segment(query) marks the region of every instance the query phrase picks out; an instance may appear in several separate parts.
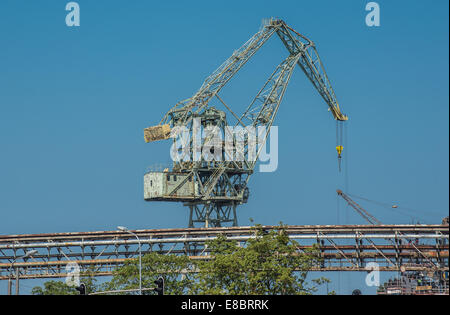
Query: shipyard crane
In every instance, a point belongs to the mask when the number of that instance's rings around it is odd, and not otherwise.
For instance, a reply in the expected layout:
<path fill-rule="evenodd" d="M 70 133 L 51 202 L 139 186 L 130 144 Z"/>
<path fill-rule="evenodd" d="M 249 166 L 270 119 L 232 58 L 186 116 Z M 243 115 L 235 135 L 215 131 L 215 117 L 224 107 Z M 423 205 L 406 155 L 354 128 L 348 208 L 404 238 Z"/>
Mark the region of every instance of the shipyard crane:
<path fill-rule="evenodd" d="M 227 223 L 237 226 L 236 206 L 247 202 L 249 196 L 248 183 L 266 141 L 295 66 L 299 66 L 324 100 L 337 124 L 340 124 L 348 119 L 342 112 L 324 67 L 313 42 L 287 25 L 282 19 L 270 19 L 265 21 L 259 31 L 237 50 L 215 71 L 206 79 L 200 89 L 191 97 L 178 103 L 166 113 L 158 125 L 144 129 L 145 142 L 174 138 L 174 152 L 183 157 L 173 161 L 172 169 L 148 172 L 144 176 L 144 199 L 148 201 L 175 201 L 182 202 L 190 208 L 189 227 L 199 223 L 205 226 L 221 226 Z M 275 33 L 288 50 L 288 55 L 275 69 L 248 107 L 238 115 L 222 98 L 219 93 L 230 80 Z M 229 135 L 228 128 L 227 114 L 232 116 L 234 126 L 246 132 L 234 133 L 223 141 L 214 131 L 199 140 L 194 136 L 184 137 L 180 143 L 180 130 L 188 131 L 188 135 L 193 135 L 200 129 L 219 130 L 222 135 Z M 343 147 L 341 143 L 337 143 L 336 149 L 340 160 Z M 249 156 L 253 151 L 252 158 L 236 159 L 236 155 Z M 207 150 L 199 152 L 199 147 Z M 219 105 L 213 107 L 213 101 Z"/>
<path fill-rule="evenodd" d="M 419 249 L 419 238 L 413 239 L 406 237 L 400 232 L 397 232 L 398 236 L 393 240 L 389 238 L 389 242 L 393 244 L 397 251 L 397 256 L 400 257 L 400 250 L 398 246 L 402 244 L 402 240 L 407 242 L 407 244 L 417 252 L 424 261 L 435 268 L 439 268 L 429 257 L 433 254 L 424 252 Z M 341 197 L 357 212 L 371 225 L 383 225 L 383 223 L 377 219 L 366 210 L 357 203 L 341 190 L 337 189 L 337 195 Z M 448 224 L 448 216 L 442 220 L 442 225 Z M 366 238 L 375 248 L 377 246 L 370 239 Z M 438 258 L 441 264 L 445 264 L 444 260 L 440 257 Z M 436 246 L 441 246 L 445 243 L 438 242 Z M 399 261 L 400 263 L 404 260 L 399 257 Z M 400 267 L 397 264 L 397 266 L 400 271 Z M 395 204 L 392 208 L 396 208 Z M 388 261 L 393 265 L 392 261 Z"/>
<path fill-rule="evenodd" d="M 336 191 L 338 196 L 342 197 L 350 206 L 366 220 L 369 224 L 374 225 L 382 225 L 382 223 L 367 211 L 357 203 L 341 190 L 339 189 L 337 190 Z"/>

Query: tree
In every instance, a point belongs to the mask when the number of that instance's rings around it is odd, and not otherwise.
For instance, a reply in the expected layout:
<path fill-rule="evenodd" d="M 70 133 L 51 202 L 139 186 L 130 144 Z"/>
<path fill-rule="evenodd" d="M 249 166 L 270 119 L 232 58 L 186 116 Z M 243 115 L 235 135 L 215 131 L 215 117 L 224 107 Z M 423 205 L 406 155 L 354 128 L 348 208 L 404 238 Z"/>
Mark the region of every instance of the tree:
<path fill-rule="evenodd" d="M 144 256 L 142 262 L 143 287 L 154 287 L 153 281 L 160 276 L 164 276 L 166 294 L 256 294 L 310 294 L 316 291 L 315 286 L 330 281 L 324 278 L 311 280 L 315 285 L 310 285 L 306 280 L 308 272 L 312 267 L 320 262 L 319 250 L 314 246 L 300 254 L 297 242 L 290 240 L 281 224 L 278 229 L 267 232 L 263 230 L 261 226 L 255 226 L 255 237 L 247 241 L 246 246 L 241 246 L 238 242 L 227 239 L 222 235 L 206 244 L 210 255 L 208 261 L 192 262 L 187 256 L 163 255 L 152 253 Z M 137 259 L 133 259 L 114 272 L 113 280 L 105 284 L 104 290 L 135 289 L 139 287 L 139 275 Z"/>
<path fill-rule="evenodd" d="M 78 291 L 73 287 L 69 286 L 65 283 L 61 281 L 55 281 L 51 280 L 53 281 L 47 281 L 44 283 L 44 287 L 38 286 L 34 287 L 31 292 L 34 295 L 74 295 L 78 294 Z"/>
<path fill-rule="evenodd" d="M 57 281 L 51 280 L 53 281 L 46 281 L 43 287 L 39 286 L 34 287 L 31 292 L 32 295 L 80 295 L 79 291 L 76 290 L 75 286 L 68 286 L 65 282 L 61 281 Z M 86 293 L 88 294 L 97 291 L 97 287 L 96 283 L 97 279 L 94 276 L 93 271 L 89 270 L 84 272 L 80 278 L 80 283 L 84 283 L 86 286 Z"/>
<path fill-rule="evenodd" d="M 206 250 L 209 254 L 204 261 L 192 260 L 184 255 L 163 255 L 153 252 L 142 256 L 142 288 L 155 288 L 154 281 L 161 276 L 165 279 L 165 294 L 224 294 L 229 295 L 254 294 L 263 295 L 290 294 L 311 294 L 316 291 L 316 286 L 330 281 L 324 278 L 314 279 L 308 284 L 307 279 L 308 272 L 321 262 L 320 253 L 317 247 L 313 246 L 300 252 L 298 243 L 290 239 L 286 233 L 284 227 L 281 223 L 278 229 L 267 231 L 257 224 L 254 229 L 254 237 L 250 239 L 244 244 L 228 239 L 222 235 L 206 243 Z M 139 269 L 138 258 L 127 260 L 123 266 L 116 269 L 111 280 L 99 286 L 89 285 L 88 293 L 96 289 L 100 291 L 108 291 L 132 289 L 139 289 Z M 64 283 L 46 282 L 44 288 L 33 288 L 33 294 L 74 294 L 73 288 L 66 288 Z M 151 291 L 144 291 L 144 294 L 156 294 Z M 132 293 L 121 294 L 138 294 L 137 290 Z"/>
<path fill-rule="evenodd" d="M 255 237 L 249 240 L 246 247 L 242 247 L 236 242 L 221 236 L 208 243 L 208 248 L 213 258 L 208 261 L 199 263 L 198 279 L 191 293 L 198 294 L 267 294 L 271 295 L 280 294 L 311 294 L 317 289 L 306 282 L 308 271 L 321 260 L 316 246 L 306 250 L 303 254 L 298 252 L 298 244 L 294 241 L 290 240 L 281 224 L 279 229 L 266 232 L 259 226 L 255 226 Z M 321 284 L 329 280 L 321 278 L 312 281 L 316 284 Z"/>
<path fill-rule="evenodd" d="M 142 288 L 151 288 L 155 287 L 154 281 L 158 279 L 158 277 L 163 276 L 165 285 L 165 294 L 172 294 L 179 295 L 188 293 L 194 281 L 194 275 L 192 272 L 195 268 L 195 264 L 191 262 L 187 256 L 165 255 L 161 255 L 157 253 L 150 253 L 142 256 Z M 107 291 L 118 290 L 135 289 L 139 288 L 139 268 L 138 259 L 134 259 L 127 261 L 124 265 L 113 272 L 113 279 L 102 286 L 102 290 Z M 148 291 L 144 291 L 144 294 L 148 294 Z M 137 290 L 134 294 L 138 294 Z"/>

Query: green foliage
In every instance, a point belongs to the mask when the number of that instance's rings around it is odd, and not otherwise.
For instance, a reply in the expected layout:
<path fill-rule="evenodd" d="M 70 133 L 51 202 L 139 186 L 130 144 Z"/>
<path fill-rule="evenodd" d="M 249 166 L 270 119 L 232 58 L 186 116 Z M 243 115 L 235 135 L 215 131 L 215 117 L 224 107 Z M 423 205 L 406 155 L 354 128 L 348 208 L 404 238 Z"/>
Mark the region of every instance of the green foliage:
<path fill-rule="evenodd" d="M 33 288 L 31 293 L 34 295 L 74 295 L 79 294 L 77 290 L 73 287 L 68 286 L 67 284 L 61 281 L 55 281 L 51 280 L 53 281 L 48 281 L 44 283 L 44 287 L 37 286 Z"/>
<path fill-rule="evenodd" d="M 311 294 L 316 291 L 316 286 L 330 282 L 324 278 L 314 279 L 309 284 L 306 280 L 309 270 L 320 262 L 319 250 L 314 246 L 304 252 L 298 251 L 298 243 L 289 239 L 282 224 L 277 230 L 264 231 L 262 227 L 257 225 L 254 230 L 254 237 L 248 240 L 244 245 L 233 240 L 229 240 L 224 236 L 220 236 L 206 244 L 209 255 L 207 260 L 195 260 L 183 255 L 163 255 L 156 253 L 150 253 L 142 256 L 142 288 L 155 288 L 154 281 L 161 275 L 165 281 L 165 294 L 217 294 L 236 295 L 249 294 L 267 295 L 286 294 L 290 295 L 305 294 Z M 96 287 L 94 282 L 84 281 L 89 288 L 87 292 L 135 289 L 139 288 L 139 269 L 138 258 L 127 261 L 124 265 L 113 272 L 113 278 L 108 282 Z M 33 289 L 33 294 L 79 294 L 62 282 L 48 281 L 43 288 L 38 287 Z M 144 291 L 144 294 L 156 294 L 151 291 Z M 122 294 L 139 294 L 135 292 Z M 94 277 L 87 277 L 92 281 Z"/>
<path fill-rule="evenodd" d="M 150 253 L 142 257 L 142 288 L 151 288 L 155 287 L 154 281 L 160 276 L 164 276 L 165 286 L 165 294 L 173 294 L 178 295 L 187 294 L 194 281 L 194 275 L 191 271 L 195 268 L 187 256 L 166 255 L 162 255 L 155 253 Z M 125 265 L 117 269 L 113 274 L 113 279 L 109 282 L 105 283 L 102 287 L 103 291 L 134 289 L 139 288 L 139 268 L 138 259 L 134 259 L 127 261 Z"/>
<path fill-rule="evenodd" d="M 255 238 L 248 240 L 246 247 L 239 246 L 235 241 L 229 240 L 222 236 L 208 243 L 208 247 L 214 259 L 199 263 L 198 281 L 196 282 L 192 293 L 199 294 L 249 294 L 271 295 L 280 294 L 310 294 L 316 290 L 314 286 L 310 286 L 306 281 L 307 274 L 311 267 L 319 261 L 318 251 L 315 247 L 299 255 L 297 248 L 298 244 L 287 236 L 281 224 L 279 229 L 266 232 L 259 226 L 255 226 Z M 326 280 L 317 279 L 312 282 L 320 285 Z"/>
<path fill-rule="evenodd" d="M 320 285 L 330 280 L 322 278 L 312 280 L 313 286 L 306 282 L 307 275 L 312 266 L 320 262 L 319 252 L 315 246 L 303 253 L 299 253 L 297 243 L 289 239 L 282 225 L 278 229 L 267 232 L 263 230 L 261 226 L 255 226 L 255 237 L 247 241 L 245 247 L 232 240 L 227 240 L 225 236 L 221 236 L 207 243 L 210 259 L 205 261 L 194 261 L 185 256 L 150 254 L 144 256 L 142 261 L 143 269 L 142 273 L 143 287 L 155 287 L 153 281 L 162 275 L 165 280 L 165 294 L 268 294 L 272 295 L 277 294 L 310 294 L 316 291 L 315 285 Z M 136 258 L 114 272 L 113 279 L 104 286 L 105 290 L 133 289 L 139 287 L 139 272 Z"/>
<path fill-rule="evenodd" d="M 68 286 L 65 282 L 61 281 L 46 281 L 43 287 L 39 286 L 34 287 L 31 292 L 32 295 L 80 295 L 79 291 L 76 290 L 74 286 Z M 85 283 L 87 295 L 88 293 L 95 292 L 99 289 L 96 285 L 96 280 L 92 271 L 87 271 L 81 275 L 80 279 L 80 283 Z"/>

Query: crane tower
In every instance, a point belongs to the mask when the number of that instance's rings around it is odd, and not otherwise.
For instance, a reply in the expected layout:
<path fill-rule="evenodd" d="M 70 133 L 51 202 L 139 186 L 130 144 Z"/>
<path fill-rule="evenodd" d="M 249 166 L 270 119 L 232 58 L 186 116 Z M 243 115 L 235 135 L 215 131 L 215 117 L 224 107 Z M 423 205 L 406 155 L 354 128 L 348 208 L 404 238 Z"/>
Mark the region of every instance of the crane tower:
<path fill-rule="evenodd" d="M 271 19 L 265 21 L 258 32 L 236 51 L 215 71 L 206 79 L 200 89 L 191 97 L 178 103 L 166 113 L 158 125 L 144 129 L 145 142 L 172 139 L 173 167 L 159 172 L 149 172 L 144 175 L 144 199 L 148 201 L 164 201 L 181 202 L 189 208 L 189 228 L 199 224 L 216 227 L 229 224 L 237 225 L 236 206 L 247 202 L 249 195 L 248 183 L 270 131 L 293 71 L 296 65 L 300 67 L 324 100 L 337 123 L 342 122 L 348 119 L 341 111 L 334 92 L 313 42 L 290 27 L 281 19 Z M 288 50 L 288 55 L 275 69 L 248 107 L 239 113 L 226 104 L 219 94 L 223 88 L 247 62 L 275 33 Z M 337 144 L 339 159 L 343 146 Z"/>

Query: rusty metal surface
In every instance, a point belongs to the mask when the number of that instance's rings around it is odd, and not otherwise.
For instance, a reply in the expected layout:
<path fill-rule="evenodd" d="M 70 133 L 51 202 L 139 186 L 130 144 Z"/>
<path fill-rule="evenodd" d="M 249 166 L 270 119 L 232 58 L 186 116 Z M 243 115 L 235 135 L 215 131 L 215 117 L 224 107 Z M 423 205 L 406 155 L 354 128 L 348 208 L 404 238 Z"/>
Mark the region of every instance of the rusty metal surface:
<path fill-rule="evenodd" d="M 398 231 L 403 233 L 408 232 L 430 232 L 431 230 L 449 235 L 449 225 L 378 225 L 374 226 L 366 225 L 290 225 L 285 227 L 288 233 L 303 233 L 307 234 L 312 233 L 322 232 L 345 233 L 358 231 L 362 233 L 373 232 L 381 233 Z M 212 235 L 226 232 L 227 235 L 237 233 L 247 233 L 254 231 L 254 227 L 244 226 L 238 227 L 224 227 L 202 228 L 159 229 L 134 230 L 132 231 L 140 236 L 145 235 L 164 236 L 184 234 L 189 235 Z M 38 240 L 47 238 L 58 239 L 70 238 L 71 239 L 89 237 L 95 237 L 128 236 L 126 232 L 116 231 L 94 231 L 90 232 L 77 232 L 55 233 L 29 234 L 7 235 L 0 235 L 0 243 L 16 240 Z M 263 226 L 260 228 L 270 230 L 278 228 L 278 226 Z"/>
<path fill-rule="evenodd" d="M 315 226 L 307 225 L 303 226 L 291 225 L 284 228 L 290 238 L 298 242 L 298 251 L 302 252 L 317 243 L 323 260 L 322 264 L 313 268 L 319 271 L 364 271 L 367 262 L 376 262 L 380 264 L 380 270 L 391 271 L 398 271 L 400 267 L 410 270 L 448 270 L 449 244 L 449 232 L 448 225 L 379 225 L 375 226 L 363 225 L 336 226 L 328 225 Z M 82 271 L 93 267 L 97 276 L 110 275 L 115 268 L 122 265 L 128 259 L 137 257 L 138 250 L 137 239 L 124 232 L 116 231 L 94 231 L 92 232 L 80 232 L 10 235 L 0 235 L 0 279 L 8 279 L 15 270 L 19 268 L 19 277 L 24 279 L 64 277 L 67 273 L 66 266 L 71 262 L 76 262 Z M 140 238 L 143 253 L 156 252 L 163 254 L 189 255 L 193 259 L 208 259 L 208 250 L 204 248 L 204 242 L 214 238 L 221 234 L 242 243 L 255 236 L 255 229 L 251 227 L 230 227 L 216 228 L 161 229 L 137 230 L 133 231 Z M 25 252 L 31 250 L 38 251 L 31 257 L 21 258 Z M 264 226 L 261 228 L 267 231 L 279 228 L 276 226 Z"/>

